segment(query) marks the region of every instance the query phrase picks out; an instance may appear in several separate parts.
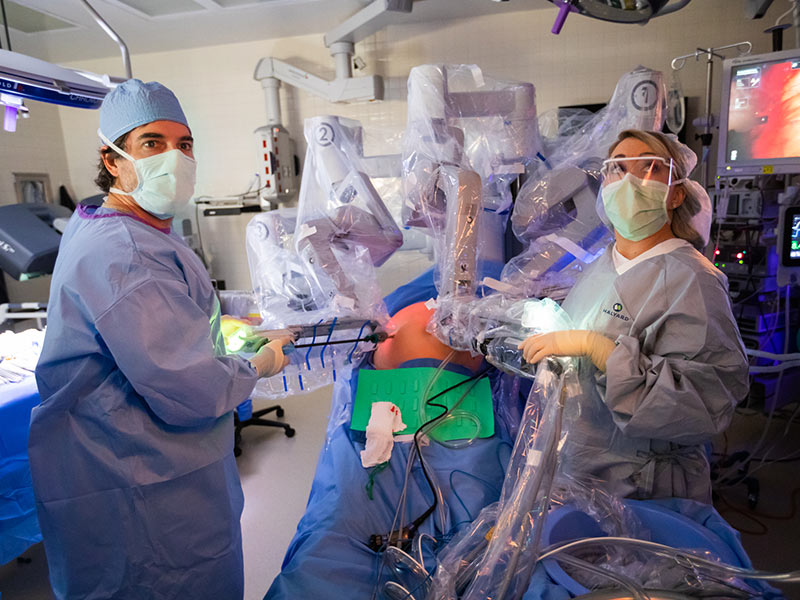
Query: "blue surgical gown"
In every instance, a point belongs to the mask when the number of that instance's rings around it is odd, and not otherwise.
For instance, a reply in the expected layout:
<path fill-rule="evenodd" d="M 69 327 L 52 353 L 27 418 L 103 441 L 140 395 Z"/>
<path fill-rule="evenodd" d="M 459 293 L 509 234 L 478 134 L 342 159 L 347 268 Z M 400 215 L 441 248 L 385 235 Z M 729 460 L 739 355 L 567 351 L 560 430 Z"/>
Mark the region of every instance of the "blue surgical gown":
<path fill-rule="evenodd" d="M 78 209 L 64 234 L 51 285 L 47 331 L 36 375 L 42 402 L 32 413 L 29 446 L 30 464 L 53 590 L 58 599 L 141 598 L 236 599 L 244 595 L 240 519 L 244 499 L 233 454 L 233 408 L 249 396 L 258 378 L 248 361 L 225 354 L 218 322 L 219 304 L 203 264 L 179 237 L 108 209 Z"/>

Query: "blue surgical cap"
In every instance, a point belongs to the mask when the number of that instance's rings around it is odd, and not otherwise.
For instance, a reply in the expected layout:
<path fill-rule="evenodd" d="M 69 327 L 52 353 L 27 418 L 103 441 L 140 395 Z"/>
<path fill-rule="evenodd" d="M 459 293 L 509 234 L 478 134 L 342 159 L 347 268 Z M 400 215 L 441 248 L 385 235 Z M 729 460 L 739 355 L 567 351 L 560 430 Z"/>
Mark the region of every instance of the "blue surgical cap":
<path fill-rule="evenodd" d="M 187 120 L 176 97 L 171 90 L 157 82 L 143 82 L 137 79 L 130 79 L 119 85 L 105 97 L 100 108 L 100 130 L 107 139 L 114 141 L 124 134 L 142 125 L 159 120 L 174 121 L 188 126 Z"/>

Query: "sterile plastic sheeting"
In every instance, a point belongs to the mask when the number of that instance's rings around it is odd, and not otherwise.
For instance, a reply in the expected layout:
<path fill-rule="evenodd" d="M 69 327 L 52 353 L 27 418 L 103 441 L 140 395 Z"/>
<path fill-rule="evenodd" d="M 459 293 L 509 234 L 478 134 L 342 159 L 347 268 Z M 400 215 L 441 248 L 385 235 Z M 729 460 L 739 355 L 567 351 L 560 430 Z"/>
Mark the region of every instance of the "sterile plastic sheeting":
<path fill-rule="evenodd" d="M 624 499 L 604 491 L 596 479 L 583 475 L 576 477 L 562 469 L 559 475 L 552 494 L 554 506 L 569 504 L 573 505 L 587 515 L 591 516 L 603 532 L 610 536 L 633 537 L 648 535 L 647 531 L 637 516 L 631 511 L 626 508 Z"/>
<path fill-rule="evenodd" d="M 580 245 L 586 237 L 590 236 L 595 228 L 604 226 L 595 209 L 595 203 L 600 187 L 600 176 L 599 169 L 602 161 L 598 161 L 593 166 L 581 168 L 570 165 L 560 166 L 548 171 L 539 171 L 537 180 L 528 180 L 520 191 L 512 218 L 512 223 L 516 236 L 525 243 L 543 236 L 557 234 L 568 238 Z"/>
<path fill-rule="evenodd" d="M 343 376 L 348 376 L 352 368 L 359 364 L 366 352 L 374 349 L 375 345 L 369 342 L 356 342 L 336 343 L 345 340 L 353 340 L 372 333 L 368 320 L 360 326 L 342 328 L 335 318 L 321 323 L 316 327 L 312 327 L 313 331 L 310 336 L 302 336 L 295 340 L 296 345 L 317 344 L 309 347 L 298 347 L 288 355 L 289 363 L 280 373 L 272 377 L 259 379 L 253 393 L 253 398 L 274 400 L 309 392 L 337 381 Z"/>
<path fill-rule="evenodd" d="M 307 119 L 305 132 L 308 145 L 298 207 L 260 214 L 248 226 L 248 254 L 254 291 L 263 321 L 260 328 L 265 330 L 304 326 L 305 335 L 295 341 L 296 351 L 288 355 L 290 363 L 279 375 L 259 380 L 254 393 L 255 398 L 277 399 L 313 390 L 336 381 L 342 370 L 350 369 L 373 344 L 366 342 L 342 343 L 373 333 L 373 322 L 383 322 L 388 318 L 377 281 L 376 267 L 384 263 L 403 243 L 402 235 L 368 175 L 397 177 L 401 169 L 391 155 L 363 158 L 363 132 L 358 122 L 329 116 Z"/>
<path fill-rule="evenodd" d="M 476 575 L 489 545 L 489 539 L 494 538 L 493 531 L 498 525 L 498 517 L 502 504 L 498 502 L 486 506 L 474 521 L 459 532 L 441 551 L 437 557 L 437 566 L 428 600 L 457 600 L 462 597 L 468 585 Z M 626 508 L 620 499 L 589 487 L 567 477 L 561 473 L 552 492 L 552 504 L 557 507 L 567 501 L 594 519 L 602 531 L 609 535 L 633 537 L 643 532 L 641 524 L 632 512 Z M 526 407 L 528 417 L 537 418 L 542 407 L 537 404 Z M 604 558 L 608 556 L 600 552 L 595 552 Z M 517 597 L 509 593 L 508 598 Z"/>
<path fill-rule="evenodd" d="M 387 155 L 368 162 L 363 157 L 362 130 L 358 122 L 327 116 L 307 119 L 305 132 L 308 145 L 298 207 L 294 209 L 283 209 L 257 215 L 248 226 L 247 238 L 248 256 L 253 287 L 265 328 L 279 328 L 292 325 L 311 325 L 339 317 L 379 319 L 385 316 L 374 268 L 384 263 L 403 242 L 402 234 L 374 187 L 367 173 L 368 167 L 378 174 L 399 175 L 400 169 Z"/>
<path fill-rule="evenodd" d="M 358 126 L 350 129 L 359 152 L 358 161 L 365 174 L 370 178 L 372 184 L 396 225 L 402 223 L 403 200 L 402 185 L 402 155 L 400 154 L 404 131 L 397 123 L 384 123 L 379 119 L 370 118 L 366 128 Z M 339 118 L 341 123 L 357 123 Z"/>
<path fill-rule="evenodd" d="M 484 75 L 476 65 L 422 65 L 411 69 L 408 82 L 408 121 L 403 143 L 404 225 L 427 228 L 436 239 L 445 229 L 445 192 L 439 184 L 442 166 L 477 173 L 482 183 L 482 208 L 498 212 L 508 211 L 512 200 L 507 186 L 526 168 L 540 150 L 535 101 L 535 90 L 532 84 L 523 82 L 503 82 Z"/>
<path fill-rule="evenodd" d="M 434 314 L 429 324 L 429 330 L 440 340 L 458 350 L 469 350 L 469 342 L 460 336 L 461 322 L 459 315 L 466 303 L 474 299 L 478 283 L 478 266 L 479 227 L 482 219 L 481 196 L 481 179 L 476 173 L 449 166 L 441 166 L 438 183 L 447 201 L 445 208 L 445 228 L 441 235 L 434 240 L 436 258 L 434 277 L 438 292 L 438 299 Z"/>
<path fill-rule="evenodd" d="M 323 272 L 337 284 L 340 293 L 360 296 L 362 292 L 359 275 L 350 272 L 348 257 L 356 246 L 367 249 L 372 266 L 381 266 L 402 244 L 402 234 L 374 187 L 362 162 L 363 147 L 360 141 L 360 126 L 358 122 L 332 116 L 322 116 L 305 120 L 305 135 L 308 145 L 298 206 L 297 234 L 295 241 L 298 254 L 314 266 L 314 272 Z"/>
<path fill-rule="evenodd" d="M 475 520 L 456 534 L 437 556 L 437 566 L 432 578 L 430 589 L 426 599 L 431 600 L 458 600 L 474 576 L 485 553 L 489 538 L 496 524 L 499 511 L 499 503 L 495 502 L 483 508 Z"/>
<path fill-rule="evenodd" d="M 551 500 L 551 510 L 564 510 L 563 505 L 576 510 L 591 518 L 594 523 L 594 532 L 599 535 L 640 539 L 650 539 L 650 533 L 633 511 L 627 508 L 624 500 L 602 490 L 601 482 L 585 475 L 576 477 L 562 469 L 555 482 Z M 641 575 L 650 568 L 651 556 L 628 548 L 620 548 L 610 545 L 606 547 L 593 549 L 590 557 L 581 553 L 577 553 L 591 563 L 638 582 L 643 582 L 646 578 Z M 607 587 L 610 580 L 579 569 L 579 578 L 593 588 L 595 581 L 601 587 Z M 543 547 L 555 542 L 553 540 L 544 538 Z M 590 535 L 592 531 L 587 531 L 586 536 Z M 546 530 L 551 531 L 549 523 Z"/>
<path fill-rule="evenodd" d="M 270 600 L 291 600 L 299 598 L 382 598 L 383 584 L 389 578 L 397 577 L 397 582 L 409 581 L 409 572 L 398 574 L 386 553 L 374 553 L 367 545 L 370 536 L 377 533 L 385 534 L 402 521 L 408 523 L 430 508 L 432 497 L 430 487 L 417 463 L 409 473 L 409 483 L 405 485 L 408 460 L 414 443 L 396 440 L 391 459 L 385 468 L 377 471 L 364 469 L 360 462 L 360 453 L 364 448 L 363 434 L 349 429 L 347 419 L 338 419 L 352 404 L 357 385 L 356 381 L 339 378 L 334 386 L 334 409 L 329 423 L 332 428 L 326 444 L 322 449 L 306 511 L 286 554 L 281 571 L 265 597 Z M 416 531 L 410 553 L 418 557 L 418 543 L 422 545 L 422 563 L 426 570 L 435 567 L 433 539 L 450 539 L 451 529 L 442 530 L 441 523 L 466 524 L 472 521 L 485 506 L 497 500 L 512 442 L 505 434 L 507 428 L 498 423 L 493 437 L 477 440 L 467 448 L 453 449 L 434 443 L 424 448 L 429 473 L 434 473 L 443 494 L 442 506 L 447 508 L 443 522 L 435 514 L 424 520 Z M 422 358 L 402 366 L 438 367 L 440 360 Z M 405 487 L 406 500 L 398 515 L 398 502 Z M 413 586 L 415 599 L 422 600 L 422 587 Z M 466 374 L 466 370 L 451 363 L 446 369 Z M 496 403 L 510 401 L 507 397 L 493 397 Z"/>
<path fill-rule="evenodd" d="M 568 428 L 569 416 L 565 416 L 564 408 L 570 396 L 579 390 L 571 362 L 548 360 L 540 366 L 525 409 L 523 420 L 509 464 L 498 507 L 497 518 L 485 549 L 479 549 L 488 533 L 481 527 L 473 527 L 467 536 L 456 541 L 463 549 L 473 545 L 467 560 L 449 562 L 437 569 L 433 583 L 436 598 L 459 598 L 473 600 L 490 598 L 507 599 L 520 597 L 528 585 L 529 578 L 538 557 L 541 532 L 549 505 L 552 482 L 560 463 L 559 457 Z M 474 577 L 463 568 L 475 562 L 479 560 Z M 463 595 L 457 596 L 456 585 L 467 588 Z M 446 548 L 441 554 L 448 557 Z M 453 573 L 453 564 L 458 570 Z"/>
<path fill-rule="evenodd" d="M 577 491 L 568 485 L 566 505 L 553 507 L 543 539 L 546 546 L 584 537 L 610 536 L 668 544 L 661 556 L 621 541 L 558 553 L 542 562 L 542 566 L 553 580 L 553 584 L 543 582 L 541 574 L 533 577 L 524 599 L 551 599 L 559 597 L 554 588 L 556 583 L 572 595 L 581 595 L 597 589 L 607 589 L 622 580 L 639 589 L 664 590 L 694 596 L 731 598 L 772 597 L 776 590 L 757 580 L 744 581 L 740 578 L 693 565 L 692 557 L 736 568 L 750 568 L 751 564 L 735 535 L 731 536 L 731 529 L 711 507 L 690 500 L 674 499 L 641 501 L 598 495 L 589 487 Z M 558 494 L 554 492 L 554 501 L 558 501 Z M 575 557 L 584 562 L 574 563 Z"/>
<path fill-rule="evenodd" d="M 574 111 L 547 117 L 547 135 L 542 159 L 518 194 L 511 219 L 513 232 L 527 247 L 521 254 L 508 262 L 501 279 L 519 296 L 545 296 L 563 298 L 585 266 L 598 257 L 613 237 L 597 213 L 596 206 L 600 185 L 599 170 L 619 132 L 631 128 L 650 130 L 661 130 L 665 111 L 665 91 L 662 73 L 638 66 L 620 79 L 607 106 L 589 119 L 584 112 Z"/>
<path fill-rule="evenodd" d="M 500 211 L 510 207 L 510 196 L 502 192 L 536 155 L 541 148 L 537 126 L 534 85 L 524 82 L 505 82 L 485 76 L 477 65 L 439 65 L 415 66 L 408 76 L 408 123 L 403 146 L 404 174 L 406 181 L 406 225 L 436 227 L 437 220 L 441 220 L 443 207 L 433 190 L 440 165 L 455 165 L 477 172 L 488 191 L 484 195 L 484 208 Z"/>
<path fill-rule="evenodd" d="M 590 120 L 594 118 L 595 113 L 583 108 L 554 108 L 539 114 L 538 119 L 540 136 L 543 148 L 542 155 L 547 156 L 555 150 L 560 140 L 573 135 L 585 127 Z"/>
<path fill-rule="evenodd" d="M 259 314 L 259 309 L 253 292 L 238 290 L 220 290 L 219 295 L 221 314 L 237 317 L 255 317 Z"/>
<path fill-rule="evenodd" d="M 471 342 L 464 337 L 462 317 L 469 311 L 464 305 L 472 300 L 478 285 L 479 261 L 505 262 L 503 237 L 512 199 L 509 186 L 524 171 L 541 149 L 537 124 L 534 85 L 523 82 L 505 82 L 486 77 L 476 65 L 422 65 L 411 69 L 408 82 L 408 122 L 403 144 L 404 225 L 424 229 L 434 240 L 435 280 L 439 296 L 429 330 L 443 342 L 458 350 L 468 350 Z"/>
<path fill-rule="evenodd" d="M 572 329 L 572 323 L 568 315 L 551 299 L 528 299 L 512 302 L 506 297 L 498 294 L 473 303 L 468 330 L 475 341 L 475 345 L 491 364 L 507 373 L 533 379 L 536 372 L 536 366 L 526 363 L 518 345 L 533 334 Z"/>
<path fill-rule="evenodd" d="M 265 325 L 271 327 L 313 323 L 345 315 L 369 318 L 383 314 L 375 267 L 383 264 L 402 243 L 402 234 L 372 184 L 361 163 L 360 128 L 358 122 L 350 121 L 345 126 L 338 117 L 317 117 L 306 121 L 307 153 L 297 212 L 289 209 L 258 215 L 248 228 L 248 253 L 254 288 Z"/>
<path fill-rule="evenodd" d="M 442 166 L 477 173 L 482 183 L 482 208 L 500 213 L 509 210 L 511 203 L 509 185 L 537 155 L 541 147 L 537 126 L 534 85 L 524 82 L 504 82 L 485 76 L 477 65 L 422 65 L 411 69 L 408 81 L 408 121 L 403 143 L 404 225 L 426 228 L 437 239 L 445 228 L 445 192 L 439 184 Z"/>
<path fill-rule="evenodd" d="M 661 130 L 665 117 L 666 91 L 662 72 L 639 66 L 621 77 L 607 105 L 581 126 L 585 116 L 571 111 L 566 114 L 566 123 L 560 124 L 558 138 L 549 143 L 545 149 L 544 162 L 537 167 L 540 172 L 568 165 L 583 166 L 586 162 L 596 158 L 605 159 L 609 148 L 620 132 L 626 129 Z M 538 178 L 535 172 L 529 180 L 533 184 Z"/>
<path fill-rule="evenodd" d="M 44 337 L 44 330 L 28 329 L 21 332 L 6 331 L 0 334 L 0 385 L 20 382 L 33 375 L 40 355 Z"/>
<path fill-rule="evenodd" d="M 247 254 L 254 294 L 265 327 L 279 328 L 294 324 L 302 324 L 310 320 L 322 318 L 325 310 L 330 306 L 330 296 L 319 285 L 308 266 L 297 255 L 294 245 L 294 237 L 297 214 L 297 208 L 287 208 L 257 214 L 247 225 L 246 234 Z"/>
<path fill-rule="evenodd" d="M 563 300 L 586 266 L 601 256 L 614 238 L 610 230 L 600 223 L 593 229 L 591 235 L 585 237 L 576 243 L 564 235 L 565 231 L 573 233 L 581 229 L 585 229 L 592 225 L 575 220 L 562 232 L 543 236 L 530 243 L 523 252 L 509 260 L 504 268 L 502 277 L 503 281 L 508 287 L 505 293 L 511 297 L 547 297 L 558 300 Z"/>

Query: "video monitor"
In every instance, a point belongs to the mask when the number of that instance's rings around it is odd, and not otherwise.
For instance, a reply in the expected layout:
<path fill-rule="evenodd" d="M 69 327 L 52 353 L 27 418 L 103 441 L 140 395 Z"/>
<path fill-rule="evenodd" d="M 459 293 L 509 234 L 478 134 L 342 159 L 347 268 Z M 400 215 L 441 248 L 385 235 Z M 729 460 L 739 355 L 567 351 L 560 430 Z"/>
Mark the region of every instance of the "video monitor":
<path fill-rule="evenodd" d="M 800 51 L 792 50 L 725 60 L 724 66 L 723 88 L 717 173 L 722 176 L 770 174 L 775 173 L 800 173 Z"/>
<path fill-rule="evenodd" d="M 784 229 L 782 232 L 781 265 L 788 267 L 796 267 L 800 266 L 800 206 L 791 206 L 786 209 L 783 224 Z"/>

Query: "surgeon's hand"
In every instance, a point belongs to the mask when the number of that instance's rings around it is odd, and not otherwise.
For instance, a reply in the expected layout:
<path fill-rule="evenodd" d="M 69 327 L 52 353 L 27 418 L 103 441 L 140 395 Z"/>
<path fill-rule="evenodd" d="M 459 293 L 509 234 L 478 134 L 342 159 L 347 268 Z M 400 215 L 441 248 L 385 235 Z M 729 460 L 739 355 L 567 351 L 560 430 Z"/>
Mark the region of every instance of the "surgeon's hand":
<path fill-rule="evenodd" d="M 518 349 L 522 350 L 526 362 L 534 364 L 549 356 L 588 356 L 599 370 L 605 372 L 607 359 L 613 351 L 616 345 L 614 341 L 594 331 L 582 330 L 565 330 L 534 335 L 528 338 L 519 345 Z"/>
<path fill-rule="evenodd" d="M 288 357 L 284 357 L 282 348 L 293 340 L 289 337 L 274 339 L 262 347 L 250 360 L 251 363 L 258 373 L 259 377 L 271 377 L 281 372 L 289 362 Z"/>

